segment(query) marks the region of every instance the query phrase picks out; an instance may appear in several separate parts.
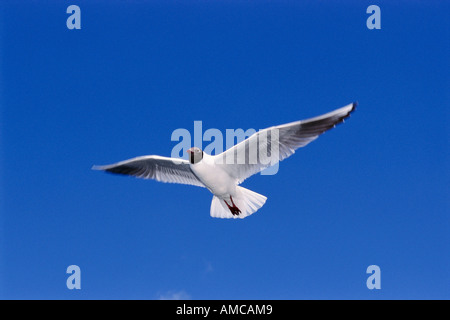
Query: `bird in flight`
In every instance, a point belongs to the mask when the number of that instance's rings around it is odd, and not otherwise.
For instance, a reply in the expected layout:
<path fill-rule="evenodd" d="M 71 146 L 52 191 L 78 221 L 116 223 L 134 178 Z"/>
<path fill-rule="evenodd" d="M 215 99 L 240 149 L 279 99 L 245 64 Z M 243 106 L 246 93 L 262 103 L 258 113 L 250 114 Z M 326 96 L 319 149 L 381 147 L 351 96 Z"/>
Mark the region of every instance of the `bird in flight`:
<path fill-rule="evenodd" d="M 210 211 L 211 217 L 224 218 L 245 218 L 260 209 L 265 204 L 267 197 L 240 186 L 243 181 L 253 175 L 281 161 L 295 153 L 296 149 L 303 147 L 319 137 L 319 135 L 341 123 L 355 110 L 357 103 L 351 104 L 322 115 L 308 119 L 271 127 L 258 131 L 245 140 L 217 155 L 208 155 L 199 148 L 195 147 L 188 149 L 189 160 L 165 157 L 154 155 L 141 156 L 109 165 L 99 166 L 92 166 L 93 170 L 102 170 L 110 173 L 128 175 L 170 183 L 177 183 L 198 186 L 207 188 L 213 195 Z"/>

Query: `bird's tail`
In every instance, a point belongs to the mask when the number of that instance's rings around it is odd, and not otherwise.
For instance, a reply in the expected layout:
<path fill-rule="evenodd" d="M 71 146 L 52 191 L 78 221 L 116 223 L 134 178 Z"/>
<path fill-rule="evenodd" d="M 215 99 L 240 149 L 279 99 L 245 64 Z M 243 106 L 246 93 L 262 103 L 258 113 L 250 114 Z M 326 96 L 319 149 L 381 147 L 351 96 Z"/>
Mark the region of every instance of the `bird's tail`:
<path fill-rule="evenodd" d="M 212 200 L 210 213 L 211 217 L 222 218 L 244 218 L 252 214 L 264 205 L 267 199 L 265 196 L 239 186 L 238 186 L 236 190 L 236 195 L 230 199 L 229 197 L 224 199 L 214 196 Z M 232 213 L 234 210 L 234 214 Z"/>

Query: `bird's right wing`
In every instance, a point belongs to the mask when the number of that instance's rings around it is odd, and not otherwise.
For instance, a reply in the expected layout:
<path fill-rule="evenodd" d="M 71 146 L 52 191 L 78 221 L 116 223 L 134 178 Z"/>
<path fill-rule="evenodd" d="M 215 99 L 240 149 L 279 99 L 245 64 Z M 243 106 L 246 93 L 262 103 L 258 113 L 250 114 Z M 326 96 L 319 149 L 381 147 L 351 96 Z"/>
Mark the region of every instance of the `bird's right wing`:
<path fill-rule="evenodd" d="M 101 166 L 93 166 L 92 169 L 97 170 L 102 170 L 108 172 L 117 174 L 130 175 L 146 179 L 153 179 L 162 182 L 184 184 L 205 187 L 203 183 L 197 178 L 190 168 L 189 161 L 182 159 L 177 159 L 152 155 L 150 156 L 142 156 L 109 165 Z"/>

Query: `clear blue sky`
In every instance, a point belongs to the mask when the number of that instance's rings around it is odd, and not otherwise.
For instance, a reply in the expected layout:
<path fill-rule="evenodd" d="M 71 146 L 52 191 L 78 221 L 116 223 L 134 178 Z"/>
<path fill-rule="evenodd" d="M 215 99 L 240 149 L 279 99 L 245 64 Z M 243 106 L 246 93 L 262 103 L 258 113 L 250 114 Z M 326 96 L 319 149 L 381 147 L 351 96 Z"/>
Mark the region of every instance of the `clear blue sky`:
<path fill-rule="evenodd" d="M 213 1 L 52 1 L 2 1 L 0 6 L 1 206 L 0 298 L 114 299 L 119 298 L 155 299 L 177 297 L 196 299 L 387 299 L 450 298 L 449 107 L 449 9 L 449 1 L 345 1 L 340 4 L 323 1 Z M 194 120 L 202 120 L 204 129 L 262 128 L 314 116 L 358 100 L 359 108 L 347 121 L 281 163 L 279 172 L 273 176 L 256 175 L 242 185 L 268 197 L 267 205 L 245 220 L 219 220 L 208 216 L 212 195 L 205 189 L 111 175 L 90 170 L 92 164 L 107 164 L 145 154 L 169 155 L 176 143 L 169 138 L 176 128 L 193 129 Z M 66 267 L 73 264 L 81 266 L 81 291 L 66 289 Z M 81 7 L 81 30 L 66 29 L 66 8 L 72 3 Z M 366 289 L 366 268 L 373 263 L 381 268 L 381 290 Z M 373 3 L 381 7 L 381 30 L 368 30 L 366 8 Z"/>

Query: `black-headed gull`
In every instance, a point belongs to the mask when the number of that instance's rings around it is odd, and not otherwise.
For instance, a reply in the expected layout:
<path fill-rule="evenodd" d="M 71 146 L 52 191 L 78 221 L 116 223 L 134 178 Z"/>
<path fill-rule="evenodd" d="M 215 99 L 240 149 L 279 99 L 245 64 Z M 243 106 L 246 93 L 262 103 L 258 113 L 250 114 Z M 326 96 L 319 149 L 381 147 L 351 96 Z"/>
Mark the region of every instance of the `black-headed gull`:
<path fill-rule="evenodd" d="M 210 211 L 211 217 L 226 218 L 244 218 L 255 212 L 263 206 L 268 198 L 264 196 L 239 186 L 247 178 L 292 155 L 296 149 L 303 147 L 315 139 L 321 134 L 342 122 L 355 110 L 357 104 L 353 103 L 317 117 L 272 127 L 259 131 L 240 143 L 217 155 L 208 155 L 196 146 L 186 151 L 189 153 L 189 160 L 165 157 L 153 155 L 138 157 L 110 165 L 100 166 L 93 166 L 94 170 L 102 170 L 117 174 L 132 175 L 140 178 L 151 179 L 163 182 L 193 185 L 207 188 L 213 195 Z"/>

